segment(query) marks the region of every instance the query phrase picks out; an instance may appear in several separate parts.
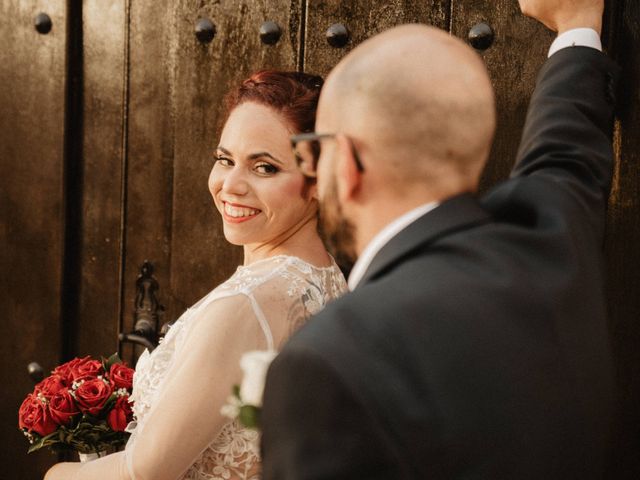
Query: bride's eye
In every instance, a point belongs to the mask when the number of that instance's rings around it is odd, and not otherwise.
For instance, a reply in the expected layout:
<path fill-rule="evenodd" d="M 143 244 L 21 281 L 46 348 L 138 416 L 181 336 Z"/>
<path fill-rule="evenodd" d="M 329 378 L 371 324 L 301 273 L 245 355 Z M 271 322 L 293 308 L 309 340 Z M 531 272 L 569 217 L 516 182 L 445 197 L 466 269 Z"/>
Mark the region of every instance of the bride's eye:
<path fill-rule="evenodd" d="M 277 167 L 269 163 L 265 162 L 259 162 L 255 164 L 255 170 L 259 173 L 265 175 L 272 175 L 278 172 L 279 170 Z"/>
<path fill-rule="evenodd" d="M 214 158 L 214 165 L 216 164 L 220 164 L 220 165 L 229 167 L 234 165 L 233 160 L 229 159 L 229 158 L 218 155 L 217 154 Z"/>

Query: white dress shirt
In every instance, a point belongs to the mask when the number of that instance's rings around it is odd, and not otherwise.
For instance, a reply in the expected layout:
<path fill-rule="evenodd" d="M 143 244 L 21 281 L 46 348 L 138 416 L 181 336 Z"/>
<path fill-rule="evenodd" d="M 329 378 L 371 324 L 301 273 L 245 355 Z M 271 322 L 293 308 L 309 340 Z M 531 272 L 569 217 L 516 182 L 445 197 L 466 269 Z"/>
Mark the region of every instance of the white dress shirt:
<path fill-rule="evenodd" d="M 558 51 L 564 48 L 576 46 L 581 46 L 590 47 L 602 51 L 602 46 L 601 39 L 597 32 L 590 28 L 577 28 L 575 29 L 569 30 L 559 35 L 552 44 L 549 50 L 548 57 L 550 57 Z"/>
<path fill-rule="evenodd" d="M 348 285 L 351 291 L 356 287 L 366 272 L 371 262 L 376 255 L 389 241 L 410 224 L 438 206 L 439 202 L 432 202 L 411 210 L 393 221 L 383 228 L 369 243 L 365 248 L 354 265 L 348 280 Z M 564 48 L 578 46 L 590 47 L 602 51 L 602 46 L 600 37 L 596 31 L 590 28 L 576 28 L 560 34 L 553 42 L 548 53 L 549 57 L 558 51 Z"/>

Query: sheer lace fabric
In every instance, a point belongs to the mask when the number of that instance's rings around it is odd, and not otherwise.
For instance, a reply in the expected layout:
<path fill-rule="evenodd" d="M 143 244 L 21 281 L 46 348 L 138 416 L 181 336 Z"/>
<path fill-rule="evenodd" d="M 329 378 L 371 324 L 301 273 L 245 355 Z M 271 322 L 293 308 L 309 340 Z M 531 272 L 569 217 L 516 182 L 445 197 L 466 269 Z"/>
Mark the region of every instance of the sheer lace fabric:
<path fill-rule="evenodd" d="M 221 416 L 219 412 L 233 385 L 241 382 L 238 360 L 243 352 L 258 349 L 273 349 L 280 345 L 313 314 L 346 291 L 346 283 L 338 267 L 317 268 L 295 257 L 277 256 L 238 268 L 234 275 L 185 312 L 173 325 L 160 345 L 151 353 L 145 351 L 139 358 L 134 379 L 133 395 L 135 420 L 127 429 L 133 433 L 124 452 L 130 478 L 135 479 L 139 471 L 143 477 L 212 480 L 259 479 L 259 434 Z M 145 464 L 160 461 L 164 465 L 156 471 L 146 469 Z"/>

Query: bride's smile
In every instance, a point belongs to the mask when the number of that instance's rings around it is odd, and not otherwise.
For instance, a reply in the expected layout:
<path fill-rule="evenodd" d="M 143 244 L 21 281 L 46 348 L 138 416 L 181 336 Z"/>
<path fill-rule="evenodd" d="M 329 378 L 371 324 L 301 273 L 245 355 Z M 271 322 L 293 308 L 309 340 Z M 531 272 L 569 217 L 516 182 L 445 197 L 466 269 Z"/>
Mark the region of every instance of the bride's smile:
<path fill-rule="evenodd" d="M 228 222 L 237 223 L 246 221 L 255 218 L 255 216 L 259 214 L 261 211 L 248 206 L 238 204 L 234 204 L 224 201 L 223 202 L 224 207 L 223 214 L 223 219 Z"/>

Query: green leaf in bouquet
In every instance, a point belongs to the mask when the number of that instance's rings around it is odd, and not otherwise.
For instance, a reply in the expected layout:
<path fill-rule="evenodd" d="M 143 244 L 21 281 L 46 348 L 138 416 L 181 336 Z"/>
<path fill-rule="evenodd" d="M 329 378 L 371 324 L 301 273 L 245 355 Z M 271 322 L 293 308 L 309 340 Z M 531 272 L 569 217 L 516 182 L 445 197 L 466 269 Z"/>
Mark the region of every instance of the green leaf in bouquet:
<path fill-rule="evenodd" d="M 238 418 L 241 424 L 247 428 L 258 429 L 260 424 L 260 409 L 254 406 L 250 405 L 242 405 L 240 409 Z"/>
<path fill-rule="evenodd" d="M 116 392 L 115 392 L 111 394 L 111 395 L 107 400 L 104 405 L 102 409 L 101 414 L 104 414 L 109 412 L 113 407 L 119 397 L 118 396 Z"/>
<path fill-rule="evenodd" d="M 42 437 L 36 439 L 33 444 L 31 444 L 28 450 L 28 453 L 31 453 L 40 449 L 44 447 L 52 445 L 60 441 L 60 432 L 57 430 L 46 436 Z"/>
<path fill-rule="evenodd" d="M 45 447 L 52 447 L 58 445 L 65 445 L 60 442 L 59 438 L 51 437 L 53 438 L 48 438 L 44 440 L 42 446 Z"/>
<path fill-rule="evenodd" d="M 96 425 L 106 425 L 106 419 L 101 416 L 95 416 L 85 413 L 81 418 L 78 424 L 77 428 L 87 429 L 92 427 Z"/>
<path fill-rule="evenodd" d="M 87 414 L 77 415 L 69 425 L 61 426 L 53 433 L 45 437 L 40 437 L 36 434 L 32 435 L 34 442 L 28 449 L 29 454 L 44 447 L 49 447 L 53 452 L 70 451 L 76 451 L 82 453 L 93 453 L 116 450 L 125 445 L 131 433 L 113 431 L 105 418 L 100 418 Z"/>
<path fill-rule="evenodd" d="M 58 435 L 58 438 L 61 443 L 68 443 L 70 434 L 69 435 L 69 430 L 63 426 L 64 427 L 60 427 L 57 431 Z"/>
<path fill-rule="evenodd" d="M 76 450 L 72 445 L 66 444 L 57 443 L 50 446 L 50 451 L 54 454 L 58 454 L 68 452 L 75 452 Z"/>
<path fill-rule="evenodd" d="M 31 453 L 36 451 L 40 449 L 44 446 L 43 443 L 42 439 L 41 439 L 37 441 L 36 441 L 32 444 L 30 446 L 27 453 Z"/>
<path fill-rule="evenodd" d="M 91 453 L 92 449 L 90 445 L 89 445 L 85 442 L 77 440 L 74 440 L 71 444 L 72 448 L 76 451 L 82 453 Z"/>
<path fill-rule="evenodd" d="M 236 398 L 240 399 L 240 387 L 238 384 L 234 384 L 232 388 L 232 393 Z"/>
<path fill-rule="evenodd" d="M 94 423 L 93 418 L 87 415 L 84 415 L 81 420 L 78 424 L 75 429 L 75 431 L 85 430 L 89 430 L 93 427 Z"/>
<path fill-rule="evenodd" d="M 72 445 L 76 436 L 75 435 L 73 431 L 66 431 L 65 433 L 64 431 L 64 436 L 62 441 L 67 444 Z"/>
<path fill-rule="evenodd" d="M 119 356 L 117 352 L 116 352 L 108 358 L 107 359 L 103 358 L 103 365 L 105 372 L 109 372 L 111 368 L 111 366 L 118 363 L 122 363 L 122 361 Z"/>

